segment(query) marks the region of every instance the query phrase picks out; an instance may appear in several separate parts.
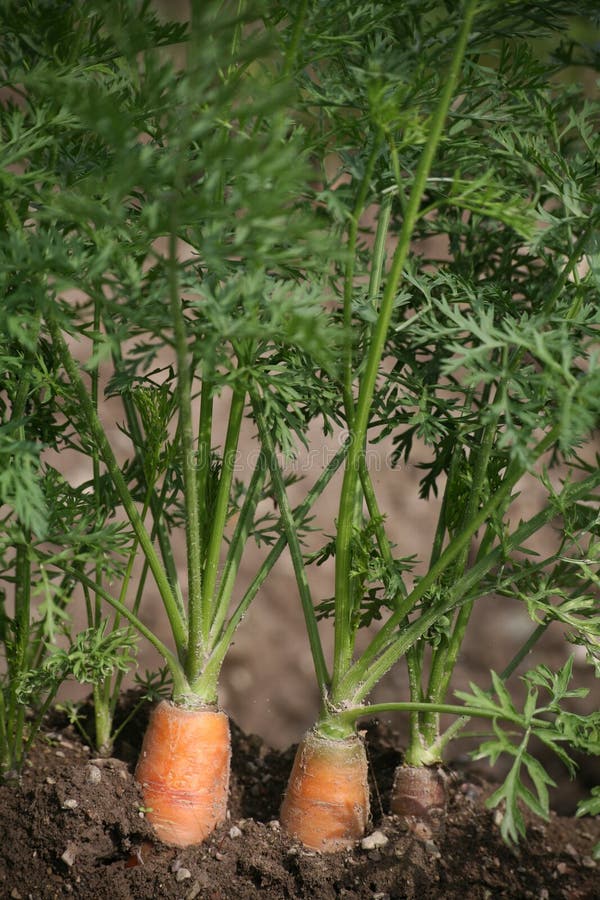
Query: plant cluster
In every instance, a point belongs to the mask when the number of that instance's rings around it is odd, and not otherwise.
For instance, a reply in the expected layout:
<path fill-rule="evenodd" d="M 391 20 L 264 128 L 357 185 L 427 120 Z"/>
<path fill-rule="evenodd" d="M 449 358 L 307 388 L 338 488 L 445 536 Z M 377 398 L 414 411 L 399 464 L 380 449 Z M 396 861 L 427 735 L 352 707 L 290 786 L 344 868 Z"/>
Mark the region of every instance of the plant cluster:
<path fill-rule="evenodd" d="M 149 696 L 171 691 L 154 712 L 137 773 L 157 836 L 180 845 L 201 841 L 225 816 L 229 760 L 227 719 L 217 707 L 220 671 L 245 613 L 284 549 L 291 557 L 321 700 L 314 727 L 301 744 L 281 813 L 289 833 L 317 849 L 336 850 L 362 835 L 370 814 L 364 751 L 356 726 L 361 717 L 394 709 L 410 716 L 410 740 L 391 806 L 401 812 L 423 773 L 438 783 L 445 747 L 473 716 L 491 723 L 492 733 L 476 752 L 494 762 L 504 753 L 513 764 L 489 805 L 503 804 L 502 833 L 511 842 L 525 833 L 520 804 L 547 817 L 551 780 L 531 749 L 532 738 L 551 748 L 572 771 L 572 751 L 600 752 L 600 719 L 569 704 L 584 692 L 571 686 L 573 656 L 556 673 L 543 665 L 523 674 L 527 699 L 519 710 L 506 683 L 553 621 L 597 670 L 600 657 L 598 465 L 592 438 L 600 417 L 598 195 L 598 100 L 578 82 L 598 67 L 587 29 L 598 26 L 591 5 L 434 0 L 272 3 L 191 0 L 189 22 L 165 22 L 146 0 L 5 2 L 0 11 L 1 306 L 0 639 L 5 661 L 0 688 L 0 767 L 4 777 L 16 772 L 62 682 L 69 676 L 92 686 L 95 746 L 109 754 L 116 735 L 114 719 L 124 674 L 134 665 L 137 640 L 150 641 L 167 667 L 146 685 Z M 438 523 L 424 559 L 407 558 L 394 543 L 365 459 L 367 446 L 391 439 L 395 461 L 420 460 L 420 497 L 441 497 Z M 453 674 L 475 602 L 489 596 L 521 599 L 532 620 L 531 634 L 487 688 L 475 685 L 449 703 Z M 327 434 L 343 427 L 349 438 L 294 510 L 282 460 L 295 454 L 315 423 Z M 342 468 L 335 536 L 310 554 L 304 544 L 312 506 Z M 369 695 L 390 669 L 407 666 L 409 698 L 368 706 Z M 172 637 L 168 645 L 147 626 L 143 592 L 151 580 L 157 588 Z M 246 482 L 236 478 L 235 463 L 245 418 L 255 431 L 258 462 Z M 313 597 L 310 566 L 331 557 L 336 567 L 331 600 Z M 268 548 L 241 598 L 235 591 L 242 555 L 254 543 Z M 545 499 L 528 521 L 516 520 L 513 501 L 535 484 Z M 183 532 L 187 556 L 185 579 L 177 572 L 172 542 Z M 228 409 L 223 446 L 216 446 L 215 409 Z M 333 659 L 325 658 L 319 622 L 333 627 Z M 443 793 L 420 809 L 431 821 L 443 814 Z M 84 609 L 86 629 L 76 633 L 73 608 Z M 540 533 L 553 535 L 542 555 L 534 543 Z M 117 410 L 118 443 L 106 409 Z M 580 812 L 595 813 L 595 793 Z M 442 731 L 443 713 L 457 717 Z"/>

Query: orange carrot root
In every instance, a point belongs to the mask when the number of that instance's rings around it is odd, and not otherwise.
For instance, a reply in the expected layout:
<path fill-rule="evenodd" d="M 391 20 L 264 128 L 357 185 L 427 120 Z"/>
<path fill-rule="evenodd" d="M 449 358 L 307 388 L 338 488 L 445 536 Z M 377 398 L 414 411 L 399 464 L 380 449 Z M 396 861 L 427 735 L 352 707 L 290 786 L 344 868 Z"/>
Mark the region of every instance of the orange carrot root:
<path fill-rule="evenodd" d="M 311 849 L 332 852 L 347 848 L 364 835 L 369 816 L 369 797 L 366 754 L 363 742 L 358 736 L 343 740 L 328 739 L 310 731 L 299 745 L 280 815 L 281 824 L 289 834 Z"/>
<path fill-rule="evenodd" d="M 144 739 L 135 775 L 136 780 L 141 784 L 145 807 L 149 810 L 146 815 L 159 839 L 163 842 L 183 847 L 200 843 L 226 818 L 231 750 L 228 718 L 224 713 L 210 708 L 188 709 L 163 700 L 153 711 Z"/>
<path fill-rule="evenodd" d="M 394 814 L 403 816 L 416 834 L 428 839 L 442 833 L 445 825 L 447 802 L 447 776 L 440 766 L 413 766 L 401 765 L 396 769 L 391 799 L 391 810 Z"/>

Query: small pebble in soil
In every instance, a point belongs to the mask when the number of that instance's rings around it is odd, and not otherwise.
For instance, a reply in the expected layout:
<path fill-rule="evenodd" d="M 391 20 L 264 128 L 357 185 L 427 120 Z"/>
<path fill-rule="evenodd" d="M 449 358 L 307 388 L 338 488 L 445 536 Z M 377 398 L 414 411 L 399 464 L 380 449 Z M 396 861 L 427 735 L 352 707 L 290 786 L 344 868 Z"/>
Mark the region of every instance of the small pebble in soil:
<path fill-rule="evenodd" d="M 548 889 L 544 888 L 543 887 L 540 891 L 539 896 L 539 900 L 549 900 L 549 893 Z"/>
<path fill-rule="evenodd" d="M 76 845 L 69 841 L 65 850 L 61 856 L 61 860 L 70 868 L 74 865 L 75 860 L 77 851 Z"/>
<path fill-rule="evenodd" d="M 191 878 L 192 876 L 190 870 L 184 867 L 180 867 L 177 871 L 175 876 L 177 882 L 182 882 Z"/>
<path fill-rule="evenodd" d="M 419 840 L 426 842 L 432 840 L 433 833 L 430 827 L 424 822 L 418 820 L 412 825 L 411 829 L 413 833 Z"/>
<path fill-rule="evenodd" d="M 361 848 L 367 851 L 376 849 L 385 846 L 388 842 L 388 837 L 380 831 L 378 830 L 362 839 L 361 844 Z"/>
<path fill-rule="evenodd" d="M 279 820 L 275 819 L 269 821 L 268 826 L 271 830 L 276 831 L 280 830 L 280 824 Z"/>
<path fill-rule="evenodd" d="M 86 779 L 89 783 L 96 784 L 100 783 L 102 780 L 102 775 L 101 771 L 99 767 L 93 764 L 89 764 L 86 768 Z"/>
<path fill-rule="evenodd" d="M 425 849 L 430 856 L 435 859 L 441 859 L 441 854 L 435 842 L 431 840 L 426 840 L 424 844 Z"/>
<path fill-rule="evenodd" d="M 236 839 L 242 836 L 242 831 L 239 827 L 234 825 L 229 831 L 229 837 L 232 839 Z"/>
<path fill-rule="evenodd" d="M 581 861 L 583 866 L 590 869 L 597 867 L 597 863 L 592 857 L 588 856 L 584 856 Z"/>
<path fill-rule="evenodd" d="M 564 848 L 564 852 L 568 855 L 575 859 L 579 859 L 579 854 L 572 844 L 567 843 Z"/>
<path fill-rule="evenodd" d="M 476 802 L 480 795 L 481 791 L 474 785 L 470 783 L 462 783 L 459 790 L 466 800 L 473 803 Z"/>
<path fill-rule="evenodd" d="M 62 804 L 62 809 L 67 810 L 73 810 L 77 808 L 79 804 L 77 800 L 73 798 L 70 798 L 65 800 Z"/>

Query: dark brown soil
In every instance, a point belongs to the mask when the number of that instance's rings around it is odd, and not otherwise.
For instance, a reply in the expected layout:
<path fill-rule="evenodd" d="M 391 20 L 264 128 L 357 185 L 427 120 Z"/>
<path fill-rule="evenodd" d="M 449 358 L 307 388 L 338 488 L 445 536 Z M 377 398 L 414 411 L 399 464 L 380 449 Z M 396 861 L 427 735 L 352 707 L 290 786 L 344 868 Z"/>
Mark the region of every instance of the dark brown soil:
<path fill-rule="evenodd" d="M 0 786 L 0 900 L 74 897 L 92 900 L 150 900 L 154 898 L 229 900 L 300 898 L 380 898 L 548 898 L 599 898 L 600 868 L 592 858 L 593 847 L 600 839 L 600 819 L 568 819 L 553 815 L 549 823 L 531 822 L 528 840 L 516 852 L 503 844 L 493 815 L 483 804 L 492 787 L 473 770 L 458 766 L 451 770 L 451 794 L 445 835 L 434 840 L 415 835 L 402 820 L 388 815 L 388 795 L 394 769 L 400 758 L 395 734 L 375 723 L 367 729 L 367 743 L 372 772 L 372 831 L 380 831 L 388 840 L 377 849 L 320 855 L 297 846 L 282 833 L 276 817 L 295 749 L 272 751 L 258 738 L 233 727 L 234 755 L 229 821 L 202 846 L 184 851 L 155 844 L 140 807 L 142 802 L 132 774 L 144 722 L 139 720 L 118 748 L 118 758 L 98 761 L 71 729 L 56 721 L 33 750 L 19 786 Z"/>

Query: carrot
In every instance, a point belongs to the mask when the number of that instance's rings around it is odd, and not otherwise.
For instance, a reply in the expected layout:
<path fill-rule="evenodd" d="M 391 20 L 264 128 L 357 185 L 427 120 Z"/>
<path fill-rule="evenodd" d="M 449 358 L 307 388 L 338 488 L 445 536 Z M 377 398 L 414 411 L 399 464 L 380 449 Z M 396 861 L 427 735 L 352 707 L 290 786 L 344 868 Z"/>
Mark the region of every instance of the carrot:
<path fill-rule="evenodd" d="M 447 775 L 440 766 L 417 766 L 401 765 L 396 768 L 391 797 L 391 810 L 394 814 L 404 816 L 413 829 L 428 838 L 441 833 L 444 829 L 447 803 Z"/>
<path fill-rule="evenodd" d="M 222 712 L 212 708 L 187 709 L 163 700 L 153 711 L 144 738 L 135 776 L 141 786 L 148 819 L 151 823 L 158 838 L 163 842 L 183 847 L 199 843 L 225 820 L 228 794 L 231 748 L 228 717 Z"/>
<path fill-rule="evenodd" d="M 356 736 L 341 740 L 329 739 L 311 730 L 299 745 L 280 815 L 281 824 L 288 833 L 311 849 L 331 852 L 347 848 L 364 835 L 369 815 L 369 797 L 366 753 L 362 739 Z"/>

